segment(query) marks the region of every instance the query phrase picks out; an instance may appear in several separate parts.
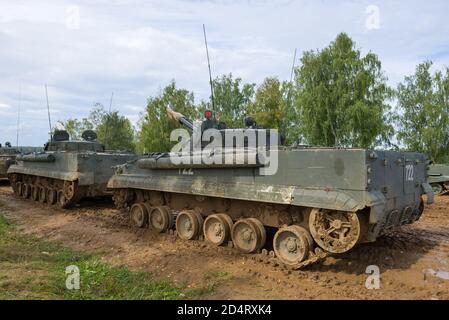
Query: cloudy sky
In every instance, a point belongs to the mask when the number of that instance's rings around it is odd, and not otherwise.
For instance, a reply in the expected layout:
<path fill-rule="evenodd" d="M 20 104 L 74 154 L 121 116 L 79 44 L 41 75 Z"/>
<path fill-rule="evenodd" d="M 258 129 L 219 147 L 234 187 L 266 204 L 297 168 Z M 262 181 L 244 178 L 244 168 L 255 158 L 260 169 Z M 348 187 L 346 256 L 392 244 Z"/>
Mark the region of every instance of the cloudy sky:
<path fill-rule="evenodd" d="M 363 52 L 371 51 L 379 55 L 390 83 L 394 85 L 406 75 L 412 73 L 417 64 L 427 59 L 433 60 L 437 69 L 449 64 L 449 1 L 414 1 L 260 0 L 157 0 L 153 1 L 129 0 L 41 1 L 0 0 L 0 142 L 9 141 L 16 144 L 17 110 L 21 104 L 20 144 L 40 146 L 49 138 L 44 84 L 48 85 L 52 122 L 73 117 L 85 117 L 96 101 L 108 106 L 111 92 L 114 92 L 113 109 L 119 111 L 136 124 L 148 96 L 155 95 L 173 78 L 180 86 L 193 91 L 198 100 L 208 98 L 208 75 L 201 24 L 206 23 L 213 72 L 214 76 L 231 72 L 245 81 L 259 83 L 266 75 L 288 80 L 294 49 L 298 47 L 298 58 L 302 51 L 325 47 L 341 31 L 347 32 Z"/>

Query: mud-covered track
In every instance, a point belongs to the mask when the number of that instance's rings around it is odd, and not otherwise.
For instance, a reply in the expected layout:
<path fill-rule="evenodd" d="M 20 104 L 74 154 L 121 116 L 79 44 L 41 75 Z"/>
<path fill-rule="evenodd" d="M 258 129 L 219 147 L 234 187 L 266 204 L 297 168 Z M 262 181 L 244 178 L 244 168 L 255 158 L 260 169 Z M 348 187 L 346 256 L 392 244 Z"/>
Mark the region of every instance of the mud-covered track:
<path fill-rule="evenodd" d="M 225 246 L 216 247 L 204 241 L 185 241 L 167 233 L 156 233 L 147 229 L 131 227 L 127 218 L 106 201 L 84 201 L 70 211 L 15 198 L 7 184 L 1 184 L 0 189 L 0 213 L 17 225 L 22 232 L 58 242 L 78 250 L 90 252 L 100 252 L 105 260 L 117 265 L 125 265 L 135 270 L 147 271 L 162 279 L 167 278 L 194 288 L 201 285 L 216 274 L 227 274 L 228 278 L 215 288 L 206 298 L 227 299 L 449 299 L 449 281 L 429 275 L 424 279 L 423 269 L 448 270 L 449 218 L 447 212 L 449 197 L 437 197 L 435 204 L 427 208 L 420 221 L 410 226 L 403 227 L 393 234 L 379 238 L 376 243 L 357 245 L 350 253 L 329 256 L 320 263 L 311 265 L 299 270 L 290 271 L 251 259 L 232 248 Z M 366 290 L 365 283 L 367 278 L 366 267 L 371 264 L 378 265 L 381 272 L 381 290 Z"/>

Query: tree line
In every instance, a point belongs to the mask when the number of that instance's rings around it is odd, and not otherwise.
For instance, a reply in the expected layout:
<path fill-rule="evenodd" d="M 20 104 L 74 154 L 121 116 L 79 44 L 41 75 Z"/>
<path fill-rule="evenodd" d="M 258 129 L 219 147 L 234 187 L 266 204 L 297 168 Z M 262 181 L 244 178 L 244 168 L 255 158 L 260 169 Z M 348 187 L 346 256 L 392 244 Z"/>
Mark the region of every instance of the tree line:
<path fill-rule="evenodd" d="M 217 77 L 213 80 L 215 115 L 230 128 L 243 127 L 245 116 L 252 116 L 259 125 L 268 128 L 275 128 L 284 134 L 287 144 L 304 144 L 316 146 L 339 147 L 381 148 L 422 152 L 437 162 L 449 162 L 449 68 L 432 72 L 432 62 L 426 61 L 417 66 L 414 74 L 408 76 L 395 88 L 390 87 L 378 56 L 371 52 L 363 55 L 354 42 L 347 34 L 341 33 L 325 49 L 305 51 L 295 69 L 293 82 L 282 81 L 275 77 L 268 77 L 260 84 L 244 83 L 242 79 L 229 74 Z M 173 109 L 192 119 L 202 119 L 203 111 L 211 108 L 211 101 L 195 101 L 194 93 L 178 87 L 173 79 L 157 96 L 149 97 L 145 109 L 141 114 L 137 130 L 133 128 L 129 120 L 115 112 L 107 113 L 101 105 L 96 105 L 87 119 L 70 119 L 64 124 L 73 137 L 78 137 L 82 129 L 96 129 L 100 141 L 104 142 L 109 149 L 133 150 L 143 153 L 169 150 L 173 144 L 169 141 L 170 131 L 180 125 L 167 118 L 166 106 L 171 105 Z M 112 128 L 108 134 L 106 128 Z"/>

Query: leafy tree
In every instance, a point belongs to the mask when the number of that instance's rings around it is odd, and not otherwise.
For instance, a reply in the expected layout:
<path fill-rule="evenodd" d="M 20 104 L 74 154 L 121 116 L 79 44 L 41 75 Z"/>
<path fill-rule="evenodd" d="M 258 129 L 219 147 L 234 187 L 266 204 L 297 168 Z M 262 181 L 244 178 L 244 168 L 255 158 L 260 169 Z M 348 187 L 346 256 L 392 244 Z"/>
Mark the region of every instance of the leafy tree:
<path fill-rule="evenodd" d="M 135 151 L 134 130 L 130 120 L 123 116 L 120 116 L 118 112 L 116 111 L 110 113 L 105 114 L 101 120 L 100 124 L 96 127 L 96 131 L 98 138 L 98 140 L 103 142 L 108 150 L 122 150 Z"/>
<path fill-rule="evenodd" d="M 181 113 L 190 119 L 195 119 L 199 117 L 199 113 L 197 108 L 194 103 L 194 95 L 186 89 L 177 89 L 175 81 L 173 81 L 164 88 L 159 96 L 149 98 L 146 108 L 140 119 L 140 130 L 138 134 L 138 150 L 143 153 L 150 152 L 158 152 L 169 151 L 175 143 L 170 141 L 170 134 L 172 130 L 181 126 L 167 116 L 166 107 L 169 106 L 174 110 Z"/>
<path fill-rule="evenodd" d="M 60 122 L 65 129 L 69 134 L 72 140 L 80 140 L 82 133 L 86 130 L 94 130 L 100 125 L 107 113 L 102 104 L 100 103 L 95 103 L 87 118 L 82 118 L 81 120 L 76 118 L 70 118 L 64 122 Z"/>
<path fill-rule="evenodd" d="M 89 120 L 88 118 L 82 118 L 81 120 L 74 118 L 72 119 L 68 119 L 63 125 L 65 129 L 69 134 L 72 140 L 80 140 L 81 138 L 82 133 L 86 130 L 93 130 L 94 126 L 93 125 Z"/>
<path fill-rule="evenodd" d="M 449 68 L 445 67 L 443 71 L 437 71 L 432 75 L 430 69 L 432 66 L 432 62 L 428 61 L 417 66 L 414 75 L 405 77 L 404 82 L 399 84 L 397 90 L 397 95 L 399 112 L 398 121 L 399 128 L 398 133 L 398 138 L 408 149 L 425 153 L 432 159 L 437 162 L 449 161 Z"/>
<path fill-rule="evenodd" d="M 82 139 L 82 133 L 86 130 L 92 130 L 96 131 L 99 141 L 105 144 L 106 149 L 111 150 L 126 150 L 133 151 L 135 150 L 134 131 L 132 124 L 126 117 L 119 115 L 117 111 L 107 113 L 102 104 L 96 103 L 87 118 L 83 118 L 80 120 L 76 118 L 69 119 L 65 122 L 62 123 L 65 129 L 69 134 L 72 140 L 78 140 Z"/>
<path fill-rule="evenodd" d="M 249 105 L 249 112 L 251 116 L 253 116 L 258 124 L 266 128 L 273 128 L 277 129 L 285 136 L 287 145 L 296 141 L 297 141 L 299 135 L 296 124 L 298 117 L 292 105 L 293 87 L 290 82 L 284 81 L 282 82 L 276 78 L 268 77 L 263 82 L 256 90 L 254 101 Z"/>
<path fill-rule="evenodd" d="M 244 119 L 248 114 L 248 107 L 254 95 L 255 88 L 255 84 L 243 84 L 241 78 L 234 78 L 231 73 L 227 75 L 223 75 L 213 80 L 215 112 L 218 119 L 226 123 L 229 128 L 240 128 L 244 123 Z M 203 103 L 204 104 L 200 107 L 200 111 L 206 107 L 211 108 L 211 106 Z"/>
<path fill-rule="evenodd" d="M 372 147 L 383 142 L 388 142 L 393 132 L 390 122 L 390 108 L 386 101 L 391 97 L 391 90 L 387 87 L 386 78 L 381 69 L 381 63 L 376 55 L 371 52 L 364 56 L 355 48 L 355 44 L 347 34 L 341 33 L 330 45 L 322 50 L 305 52 L 301 59 L 301 64 L 296 71 L 296 102 L 295 106 L 300 117 L 296 122 L 307 143 L 320 146 Z"/>
<path fill-rule="evenodd" d="M 251 103 L 249 109 L 251 114 L 255 119 L 257 123 L 267 128 L 272 128 L 281 129 L 283 116 L 284 116 L 286 105 L 286 101 L 281 82 L 276 78 L 266 78 L 260 86 L 256 90 L 254 102 Z"/>

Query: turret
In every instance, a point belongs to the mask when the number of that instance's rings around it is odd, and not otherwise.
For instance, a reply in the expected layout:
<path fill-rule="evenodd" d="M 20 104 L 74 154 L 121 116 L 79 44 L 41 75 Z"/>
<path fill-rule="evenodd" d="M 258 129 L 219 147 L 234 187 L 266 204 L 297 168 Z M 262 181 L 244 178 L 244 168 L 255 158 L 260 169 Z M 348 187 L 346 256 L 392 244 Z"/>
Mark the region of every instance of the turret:
<path fill-rule="evenodd" d="M 82 134 L 82 140 L 78 141 L 74 141 L 70 140 L 70 136 L 68 132 L 64 130 L 55 130 L 53 135 L 51 141 L 45 144 L 44 150 L 47 151 L 86 151 L 101 152 L 105 151 L 105 147 L 97 141 L 97 137 L 96 133 L 92 130 L 85 130 Z"/>
<path fill-rule="evenodd" d="M 231 136 L 238 136 L 238 132 L 241 132 L 244 137 L 242 143 L 244 147 L 248 147 L 248 143 L 247 136 L 252 132 L 255 136 L 255 144 L 251 147 L 263 147 L 270 148 L 270 142 L 273 138 L 278 140 L 278 146 L 283 144 L 282 134 L 280 136 L 276 130 L 269 129 L 265 129 L 257 124 L 253 118 L 249 117 L 245 118 L 244 122 L 245 126 L 244 128 L 228 129 L 225 123 L 216 120 L 211 110 L 206 110 L 204 113 L 205 120 L 202 121 L 201 126 L 201 133 L 202 135 L 206 129 L 215 129 L 219 130 L 222 136 L 224 147 L 226 140 L 226 135 Z M 173 110 L 167 105 L 167 113 L 170 119 L 172 119 L 188 127 L 189 129 L 194 130 L 194 125 L 193 121 L 189 119 L 182 114 Z M 202 147 L 209 144 L 209 141 L 201 141 Z M 234 147 L 239 147 L 235 144 L 238 142 L 234 142 Z M 260 140 L 264 135 L 266 135 L 264 139 Z"/>
<path fill-rule="evenodd" d="M 220 122 L 216 120 L 211 110 L 205 110 L 204 115 L 205 120 L 203 120 L 201 127 L 202 131 L 213 128 L 215 129 L 222 130 L 228 128 L 224 122 Z M 192 131 L 194 127 L 194 124 L 192 120 L 186 117 L 182 114 L 173 110 L 169 105 L 166 109 L 169 118 L 178 122 L 186 126 Z"/>

